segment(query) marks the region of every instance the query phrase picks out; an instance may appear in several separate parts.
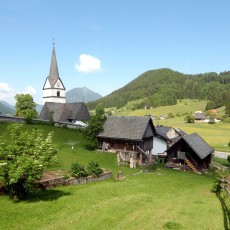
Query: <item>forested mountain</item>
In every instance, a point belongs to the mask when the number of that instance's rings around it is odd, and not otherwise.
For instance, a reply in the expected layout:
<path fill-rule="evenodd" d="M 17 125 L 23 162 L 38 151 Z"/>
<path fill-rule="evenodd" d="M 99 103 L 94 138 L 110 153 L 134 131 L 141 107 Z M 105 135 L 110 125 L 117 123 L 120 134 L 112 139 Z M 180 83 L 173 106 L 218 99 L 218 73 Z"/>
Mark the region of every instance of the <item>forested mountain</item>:
<path fill-rule="evenodd" d="M 202 99 L 209 100 L 209 102 L 206 109 L 215 108 L 228 104 L 230 100 L 230 72 L 223 72 L 219 74 L 213 72 L 194 75 L 183 74 L 166 68 L 164 69 L 151 70 L 144 73 L 123 87 L 111 93 L 111 94 L 96 101 L 88 103 L 88 107 L 91 109 L 95 108 L 97 103 L 102 102 L 105 107 L 117 107 L 119 108 L 123 106 L 128 102 L 133 100 L 144 99 L 140 103 L 136 105 L 136 108 L 143 108 L 144 106 L 153 107 L 176 104 L 177 99 Z"/>
<path fill-rule="evenodd" d="M 4 101 L 0 101 L 0 112 L 2 115 L 6 115 L 11 114 L 11 115 L 15 114 L 15 110 L 14 106 L 11 105 Z"/>

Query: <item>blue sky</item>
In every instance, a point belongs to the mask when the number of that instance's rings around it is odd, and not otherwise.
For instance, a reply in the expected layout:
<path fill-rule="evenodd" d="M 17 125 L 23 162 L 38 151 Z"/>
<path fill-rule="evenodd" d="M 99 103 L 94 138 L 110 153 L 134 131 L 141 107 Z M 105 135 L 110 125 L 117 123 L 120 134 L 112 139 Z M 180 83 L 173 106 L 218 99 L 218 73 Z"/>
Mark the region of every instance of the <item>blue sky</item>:
<path fill-rule="evenodd" d="M 168 68 L 184 73 L 190 74 L 210 72 L 221 72 L 230 70 L 230 0 L 224 0 L 115 0 L 65 0 L 1 0 L 0 15 L 0 26 L 1 30 L 0 43 L 0 99 L 14 104 L 14 97 L 16 93 L 30 93 L 36 103 L 42 104 L 42 90 L 45 80 L 49 73 L 53 42 L 54 37 L 59 73 L 67 91 L 76 87 L 86 87 L 104 96 L 123 86 L 144 72 L 151 69 Z"/>

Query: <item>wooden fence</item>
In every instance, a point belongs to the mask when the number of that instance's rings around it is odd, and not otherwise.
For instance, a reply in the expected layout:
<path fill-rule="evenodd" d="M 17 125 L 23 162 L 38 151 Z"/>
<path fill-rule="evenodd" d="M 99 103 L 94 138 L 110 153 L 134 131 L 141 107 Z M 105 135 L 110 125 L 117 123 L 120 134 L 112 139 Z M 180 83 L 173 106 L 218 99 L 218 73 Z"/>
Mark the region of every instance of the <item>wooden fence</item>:
<path fill-rule="evenodd" d="M 221 188 L 225 189 L 227 192 L 229 196 L 230 194 L 230 179 L 229 181 L 230 177 L 230 174 L 227 179 L 224 178 L 219 180 L 222 182 L 220 184 Z"/>

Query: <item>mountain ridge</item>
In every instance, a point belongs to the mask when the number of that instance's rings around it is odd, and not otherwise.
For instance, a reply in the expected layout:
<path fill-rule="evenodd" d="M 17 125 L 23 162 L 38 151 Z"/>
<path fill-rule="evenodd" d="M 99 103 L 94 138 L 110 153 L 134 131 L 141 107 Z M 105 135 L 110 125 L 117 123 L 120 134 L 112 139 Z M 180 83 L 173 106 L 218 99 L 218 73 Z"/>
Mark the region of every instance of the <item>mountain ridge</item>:
<path fill-rule="evenodd" d="M 177 99 L 207 99 L 209 102 L 206 109 L 219 107 L 227 104 L 230 99 L 230 72 L 226 71 L 218 74 L 214 72 L 199 74 L 186 74 L 166 68 L 160 68 L 162 69 L 148 70 L 121 88 L 112 92 L 112 93 L 96 101 L 87 103 L 89 109 L 94 109 L 98 103 L 103 103 L 106 108 L 115 107 L 119 108 L 125 106 L 130 101 L 135 101 L 140 99 L 144 99 L 139 103 L 137 103 L 135 108 L 154 107 L 176 104 Z"/>
<path fill-rule="evenodd" d="M 66 92 L 66 102 L 68 103 L 79 102 L 83 102 L 88 103 L 86 102 L 94 101 L 103 97 L 98 93 L 95 92 L 91 90 L 86 87 L 76 87 Z"/>

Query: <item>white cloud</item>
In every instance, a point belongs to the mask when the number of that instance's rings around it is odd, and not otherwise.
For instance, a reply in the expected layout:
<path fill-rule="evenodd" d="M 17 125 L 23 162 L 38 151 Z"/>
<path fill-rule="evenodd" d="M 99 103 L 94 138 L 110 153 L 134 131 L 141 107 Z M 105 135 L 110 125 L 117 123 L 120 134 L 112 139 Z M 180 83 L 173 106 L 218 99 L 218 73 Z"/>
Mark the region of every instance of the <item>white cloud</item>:
<path fill-rule="evenodd" d="M 11 92 L 14 90 L 12 89 L 11 89 L 8 83 L 0 83 L 0 92 Z"/>
<path fill-rule="evenodd" d="M 15 104 L 15 100 L 14 97 L 16 93 L 14 89 L 12 89 L 8 83 L 1 83 L 0 81 L 0 100 L 6 101 L 7 102 L 11 104 Z"/>
<path fill-rule="evenodd" d="M 90 55 L 85 54 L 81 54 L 79 60 L 79 64 L 78 64 L 74 67 L 80 72 L 89 72 L 87 73 L 91 72 L 102 71 L 101 62 L 97 57 L 94 57 Z"/>
<path fill-rule="evenodd" d="M 16 94 L 21 94 L 21 92 L 19 92 L 16 90 L 10 87 L 11 86 L 7 83 L 1 83 L 0 81 L 0 100 L 8 102 L 10 104 L 14 105 L 16 101 L 15 102 L 15 98 L 14 98 Z M 27 94 L 34 95 L 36 94 L 36 90 L 31 86 L 28 86 L 23 93 L 23 94 Z"/>
<path fill-rule="evenodd" d="M 29 86 L 25 89 L 27 90 L 22 94 L 26 94 L 35 95 L 36 94 L 36 90 L 31 86 Z"/>

